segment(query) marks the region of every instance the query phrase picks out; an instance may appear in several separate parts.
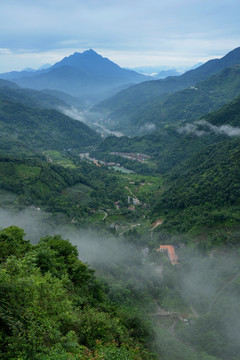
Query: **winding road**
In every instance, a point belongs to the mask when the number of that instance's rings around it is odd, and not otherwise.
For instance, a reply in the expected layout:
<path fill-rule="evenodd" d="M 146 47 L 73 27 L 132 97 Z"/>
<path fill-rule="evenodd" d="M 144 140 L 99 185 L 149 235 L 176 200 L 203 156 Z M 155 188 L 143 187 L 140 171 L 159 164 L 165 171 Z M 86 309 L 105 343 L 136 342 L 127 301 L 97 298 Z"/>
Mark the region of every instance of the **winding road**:
<path fill-rule="evenodd" d="M 105 220 L 108 215 L 106 211 L 102 210 L 98 210 L 98 212 L 100 212 L 104 214 L 104 217 L 101 219 L 102 221 Z"/>
<path fill-rule="evenodd" d="M 125 189 L 127 189 L 133 197 L 134 198 L 140 203 L 140 201 L 136 196 L 129 188 L 128 186 L 125 186 Z"/>
<path fill-rule="evenodd" d="M 121 232 L 118 234 L 121 235 L 125 232 L 137 226 L 139 224 L 134 224 L 130 226 L 125 229 Z"/>

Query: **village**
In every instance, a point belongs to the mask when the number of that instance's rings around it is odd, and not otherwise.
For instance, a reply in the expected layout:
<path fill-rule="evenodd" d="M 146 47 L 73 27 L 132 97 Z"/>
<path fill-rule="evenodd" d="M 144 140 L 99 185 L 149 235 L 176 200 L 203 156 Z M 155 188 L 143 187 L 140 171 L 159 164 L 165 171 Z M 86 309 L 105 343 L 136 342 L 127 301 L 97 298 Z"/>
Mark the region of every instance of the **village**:
<path fill-rule="evenodd" d="M 111 167 L 115 170 L 120 171 L 124 173 L 134 173 L 134 171 L 125 168 L 120 165 L 120 163 L 117 163 L 113 161 L 109 162 L 90 157 L 90 152 L 85 152 L 87 153 L 81 153 L 79 154 L 80 158 L 88 161 L 93 163 L 97 166 L 100 167 L 103 165 L 110 167 Z M 110 154 L 113 155 L 117 156 L 121 156 L 130 160 L 142 162 L 150 159 L 151 157 L 145 154 L 135 153 L 112 152 L 111 152 Z"/>
<path fill-rule="evenodd" d="M 112 155 L 121 156 L 125 158 L 141 162 L 151 159 L 151 156 L 144 154 L 138 153 L 134 153 L 118 152 L 111 152 L 110 154 Z"/>

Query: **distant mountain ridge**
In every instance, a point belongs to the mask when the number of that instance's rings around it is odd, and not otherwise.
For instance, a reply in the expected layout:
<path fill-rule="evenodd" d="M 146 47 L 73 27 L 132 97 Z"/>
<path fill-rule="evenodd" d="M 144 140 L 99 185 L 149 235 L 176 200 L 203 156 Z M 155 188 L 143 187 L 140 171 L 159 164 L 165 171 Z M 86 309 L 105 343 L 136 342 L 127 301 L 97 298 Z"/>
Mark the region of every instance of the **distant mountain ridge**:
<path fill-rule="evenodd" d="M 224 68 L 235 65 L 240 64 L 240 47 L 237 47 L 231 51 L 221 58 L 219 59 L 213 59 L 208 61 L 195 69 L 189 71 L 183 74 L 181 77 L 183 79 L 187 82 L 188 81 L 190 82 L 189 85 L 193 84 L 193 82 L 205 80 L 206 78 L 223 70 Z"/>
<path fill-rule="evenodd" d="M 152 102 L 151 107 L 147 104 L 145 108 L 140 109 L 130 121 L 132 122 L 126 121 L 125 126 L 129 131 L 131 126 L 133 130 L 133 134 L 136 126 L 141 130 L 147 122 L 155 125 L 156 129 L 171 124 L 179 124 L 194 121 L 207 113 L 211 112 L 220 108 L 228 102 L 232 100 L 240 94 L 240 65 L 236 66 L 228 67 L 219 73 L 211 76 L 205 80 L 200 82 L 195 85 L 169 95 L 161 101 Z M 120 126 L 124 125 L 123 120 Z M 119 130 L 123 130 L 121 127 Z"/>
<path fill-rule="evenodd" d="M 0 87 L 6 87 L 14 89 L 18 89 L 20 88 L 17 84 L 7 80 L 0 79 Z"/>
<path fill-rule="evenodd" d="M 21 72 L 12 72 L 4 74 L 0 74 L 0 78 L 16 82 L 18 85 L 39 90 L 48 89 L 66 92 L 73 96 L 80 96 L 88 94 L 100 94 L 105 91 L 119 87 L 123 85 L 138 83 L 148 79 L 149 78 L 134 71 L 122 68 L 108 59 L 103 57 L 95 52 L 95 51 L 91 49 L 81 53 L 75 52 L 74 54 L 64 58 L 49 68 L 32 72 L 25 71 Z"/>
<path fill-rule="evenodd" d="M 34 108 L 57 109 L 57 110 L 61 107 L 69 107 L 68 103 L 64 102 L 65 101 L 60 99 L 49 94 L 39 91 L 31 89 L 25 89 L 12 82 L 5 80 L 0 79 L 0 100 L 5 101 L 9 101 L 23 104 L 30 107 Z"/>
<path fill-rule="evenodd" d="M 131 135 L 139 133 L 139 122 L 142 126 L 151 120 L 153 109 L 165 99 L 170 94 L 185 89 L 209 78 L 209 77 L 221 72 L 227 67 L 235 66 L 240 64 L 240 46 L 230 52 L 221 59 L 214 59 L 209 61 L 195 69 L 187 72 L 180 76 L 175 76 L 160 80 L 155 80 L 144 82 L 140 84 L 132 86 L 127 89 L 122 91 L 111 98 L 104 101 L 95 106 L 93 110 L 100 113 L 105 120 L 105 125 L 109 126 L 110 130 L 117 130 L 128 134 L 127 127 L 127 123 L 130 126 L 134 124 L 137 125 L 136 130 L 132 129 Z M 206 112 L 217 108 L 205 109 L 202 114 Z M 155 118 L 158 117 L 158 112 L 154 113 Z M 148 114 L 145 120 L 144 118 L 144 114 Z M 232 98 L 238 95 L 237 92 Z M 122 129 L 125 125 L 125 131 Z M 230 98 L 225 101 L 231 100 Z M 141 117 L 141 122 L 139 117 Z"/>

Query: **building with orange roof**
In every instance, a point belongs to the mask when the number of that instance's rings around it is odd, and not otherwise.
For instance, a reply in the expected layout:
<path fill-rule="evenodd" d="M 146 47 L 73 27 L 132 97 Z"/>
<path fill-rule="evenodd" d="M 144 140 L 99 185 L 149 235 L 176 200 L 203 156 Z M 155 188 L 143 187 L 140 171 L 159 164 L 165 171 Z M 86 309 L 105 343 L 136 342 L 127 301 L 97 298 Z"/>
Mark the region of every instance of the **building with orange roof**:
<path fill-rule="evenodd" d="M 171 245 L 160 245 L 159 249 L 155 250 L 158 252 L 162 252 L 166 251 L 170 260 L 172 264 L 173 265 L 178 264 L 178 256 L 176 255 L 174 247 Z"/>
<path fill-rule="evenodd" d="M 95 162 L 93 163 L 99 167 L 101 167 L 101 166 L 97 161 L 93 161 Z"/>

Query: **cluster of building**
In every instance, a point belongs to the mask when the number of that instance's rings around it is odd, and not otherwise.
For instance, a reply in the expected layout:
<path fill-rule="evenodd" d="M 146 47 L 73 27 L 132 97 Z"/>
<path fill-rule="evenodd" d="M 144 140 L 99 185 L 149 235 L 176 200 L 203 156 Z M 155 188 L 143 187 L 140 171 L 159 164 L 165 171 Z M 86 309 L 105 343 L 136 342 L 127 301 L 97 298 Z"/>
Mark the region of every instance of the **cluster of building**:
<path fill-rule="evenodd" d="M 94 159 L 96 158 L 91 158 L 89 155 L 89 153 L 80 153 L 79 155 L 81 159 L 85 159 L 89 161 L 94 163 L 95 165 L 99 166 L 103 165 L 110 166 L 120 166 L 120 164 L 119 163 L 111 162 L 107 162 L 100 160 Z"/>
<path fill-rule="evenodd" d="M 133 153 L 117 152 L 111 152 L 112 155 L 122 156 L 122 157 L 133 160 L 141 162 L 148 160 L 152 157 L 150 156 L 145 154 L 137 153 Z"/>

